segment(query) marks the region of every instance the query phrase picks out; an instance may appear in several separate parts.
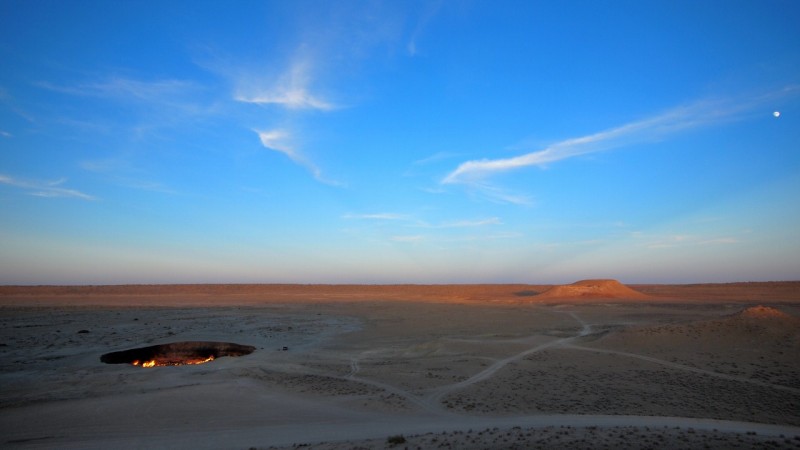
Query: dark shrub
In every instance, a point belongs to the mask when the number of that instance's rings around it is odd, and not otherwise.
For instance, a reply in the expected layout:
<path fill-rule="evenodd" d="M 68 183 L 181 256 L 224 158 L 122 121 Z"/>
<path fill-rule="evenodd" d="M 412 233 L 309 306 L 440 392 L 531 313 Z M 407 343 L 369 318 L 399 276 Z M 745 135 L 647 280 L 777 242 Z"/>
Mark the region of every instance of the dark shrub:
<path fill-rule="evenodd" d="M 394 445 L 406 443 L 406 440 L 403 435 L 394 435 L 396 436 L 391 436 L 387 438 L 387 443 Z"/>

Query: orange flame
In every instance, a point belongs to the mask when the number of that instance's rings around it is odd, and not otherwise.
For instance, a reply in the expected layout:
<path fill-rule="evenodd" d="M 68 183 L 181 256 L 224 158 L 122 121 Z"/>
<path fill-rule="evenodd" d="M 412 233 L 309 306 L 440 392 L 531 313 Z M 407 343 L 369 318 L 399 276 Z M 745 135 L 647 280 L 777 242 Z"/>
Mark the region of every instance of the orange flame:
<path fill-rule="evenodd" d="M 216 358 L 212 355 L 204 359 L 188 359 L 181 361 L 170 361 L 170 360 L 158 362 L 157 360 L 153 359 L 146 361 L 142 362 L 138 360 L 134 360 L 131 364 L 135 366 L 140 366 L 145 368 L 149 368 L 157 366 L 166 366 L 189 365 L 194 365 L 206 363 L 214 360 Z"/>
<path fill-rule="evenodd" d="M 188 360 L 187 359 L 186 364 L 201 364 L 212 361 L 214 360 L 214 356 L 212 355 L 207 358 L 203 360 Z"/>

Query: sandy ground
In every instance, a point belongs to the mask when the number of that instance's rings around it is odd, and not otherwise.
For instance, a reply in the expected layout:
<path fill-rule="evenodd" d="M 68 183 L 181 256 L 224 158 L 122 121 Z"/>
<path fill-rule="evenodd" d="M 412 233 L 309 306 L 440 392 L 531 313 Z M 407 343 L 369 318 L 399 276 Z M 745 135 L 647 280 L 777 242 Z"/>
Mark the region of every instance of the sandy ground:
<path fill-rule="evenodd" d="M 770 283 L 757 284 L 636 287 L 652 297 L 646 300 L 596 299 L 535 301 L 543 286 L 457 286 L 413 287 L 231 286 L 0 288 L 0 446 L 8 448 L 279 448 L 302 444 L 317 448 L 800 448 L 800 283 L 774 283 L 774 300 L 769 302 Z M 221 358 L 203 365 L 147 368 L 100 363 L 103 353 L 178 341 L 223 341 L 256 346 L 251 355 Z M 756 303 L 769 305 L 777 314 L 737 314 Z M 695 293 L 678 299 L 678 293 Z"/>

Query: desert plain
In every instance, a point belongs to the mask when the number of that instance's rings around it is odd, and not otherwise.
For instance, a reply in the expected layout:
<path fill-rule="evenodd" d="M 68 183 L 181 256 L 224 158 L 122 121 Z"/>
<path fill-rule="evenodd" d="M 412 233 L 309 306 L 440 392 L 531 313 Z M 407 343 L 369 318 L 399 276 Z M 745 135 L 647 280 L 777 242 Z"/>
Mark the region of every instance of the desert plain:
<path fill-rule="evenodd" d="M 625 286 L 612 280 L 591 280 L 569 285 L 260 285 L 0 286 L 0 447 L 7 448 L 424 448 L 800 448 L 800 282 Z M 105 354 L 161 344 L 214 341 L 254 347 L 252 354 L 219 357 L 203 364 L 149 367 L 101 362 Z"/>

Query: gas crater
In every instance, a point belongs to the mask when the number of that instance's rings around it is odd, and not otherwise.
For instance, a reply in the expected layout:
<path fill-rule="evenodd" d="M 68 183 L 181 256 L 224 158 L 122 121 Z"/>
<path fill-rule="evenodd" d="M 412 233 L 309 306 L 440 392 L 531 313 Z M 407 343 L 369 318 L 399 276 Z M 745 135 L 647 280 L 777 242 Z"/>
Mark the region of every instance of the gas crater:
<path fill-rule="evenodd" d="M 255 351 L 255 347 L 233 343 L 223 342 L 193 341 L 184 341 L 150 346 L 108 353 L 101 356 L 101 362 L 109 364 L 129 364 L 146 368 L 162 366 L 196 365 L 206 363 L 221 357 L 235 357 L 247 355 Z"/>

